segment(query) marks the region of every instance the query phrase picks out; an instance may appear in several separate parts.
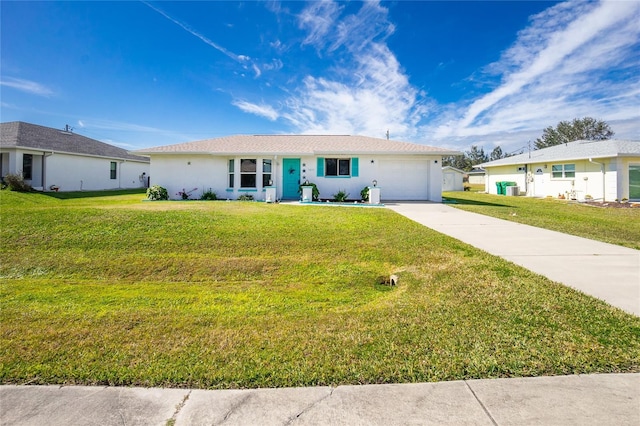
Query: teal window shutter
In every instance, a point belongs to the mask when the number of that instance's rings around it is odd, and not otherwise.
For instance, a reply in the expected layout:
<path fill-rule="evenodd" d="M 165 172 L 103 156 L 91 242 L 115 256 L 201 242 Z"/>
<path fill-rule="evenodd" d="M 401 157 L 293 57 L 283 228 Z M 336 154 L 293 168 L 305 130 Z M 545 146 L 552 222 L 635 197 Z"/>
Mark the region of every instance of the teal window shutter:
<path fill-rule="evenodd" d="M 318 157 L 317 160 L 317 176 L 319 177 L 323 177 L 324 175 L 324 158 Z"/>
<path fill-rule="evenodd" d="M 351 163 L 351 176 L 354 177 L 358 177 L 359 175 L 359 159 L 357 158 L 352 158 Z"/>

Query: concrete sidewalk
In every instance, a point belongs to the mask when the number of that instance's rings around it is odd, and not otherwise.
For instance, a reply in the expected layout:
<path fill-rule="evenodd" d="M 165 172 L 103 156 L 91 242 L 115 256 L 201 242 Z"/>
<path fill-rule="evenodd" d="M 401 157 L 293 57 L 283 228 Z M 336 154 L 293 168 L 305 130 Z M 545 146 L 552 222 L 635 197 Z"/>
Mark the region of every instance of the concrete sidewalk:
<path fill-rule="evenodd" d="M 16 425 L 178 425 L 403 425 L 411 424 L 434 425 L 640 425 L 640 374 L 607 374 L 528 378 L 458 381 L 434 383 L 275 389 L 206 391 L 202 390 L 98 387 L 22 386 L 0 386 L 0 424 L 5 426 Z"/>
<path fill-rule="evenodd" d="M 389 203 L 387 207 L 423 225 L 517 264 L 557 282 L 561 283 L 598 298 L 630 313 L 640 316 L 640 251 L 508 221 L 465 211 L 443 204 L 417 203 Z"/>

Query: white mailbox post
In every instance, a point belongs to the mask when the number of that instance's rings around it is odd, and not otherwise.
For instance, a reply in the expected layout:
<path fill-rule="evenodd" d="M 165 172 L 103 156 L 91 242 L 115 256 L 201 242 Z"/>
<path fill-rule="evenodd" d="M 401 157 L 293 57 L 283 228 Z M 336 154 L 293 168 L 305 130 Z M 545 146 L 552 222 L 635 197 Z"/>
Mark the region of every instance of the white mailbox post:
<path fill-rule="evenodd" d="M 276 202 L 277 201 L 276 188 L 272 186 L 267 186 L 269 187 L 265 187 L 265 202 L 270 203 Z"/>
<path fill-rule="evenodd" d="M 302 186 L 302 201 L 303 203 L 308 202 L 312 202 L 313 200 L 313 186 Z"/>
<path fill-rule="evenodd" d="M 380 204 L 380 188 L 378 187 L 369 187 L 369 204 Z"/>

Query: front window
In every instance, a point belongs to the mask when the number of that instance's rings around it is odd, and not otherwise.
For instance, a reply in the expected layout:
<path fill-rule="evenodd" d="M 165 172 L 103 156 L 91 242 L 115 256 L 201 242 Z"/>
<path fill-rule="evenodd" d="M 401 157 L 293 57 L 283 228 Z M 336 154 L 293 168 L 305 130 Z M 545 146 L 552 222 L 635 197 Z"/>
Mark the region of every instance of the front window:
<path fill-rule="evenodd" d="M 23 154 L 23 168 L 22 166 L 23 179 L 27 180 L 31 180 L 32 178 L 33 156 L 32 154 Z"/>
<path fill-rule="evenodd" d="M 552 165 L 552 178 L 558 178 L 556 179 L 567 178 L 575 178 L 575 164 L 562 164 L 558 165 Z"/>
<path fill-rule="evenodd" d="M 241 159 L 241 188 L 255 188 L 257 180 L 256 179 L 257 163 L 257 159 Z"/>
<path fill-rule="evenodd" d="M 111 162 L 110 165 L 110 179 L 116 179 L 117 177 L 117 163 L 115 162 Z"/>
<path fill-rule="evenodd" d="M 325 158 L 325 176 L 350 176 L 351 174 L 350 159 Z"/>
<path fill-rule="evenodd" d="M 228 168 L 228 175 L 229 179 L 228 180 L 228 187 L 230 188 L 234 188 L 234 178 L 235 176 L 234 171 L 235 163 L 234 159 L 230 159 L 229 161 Z"/>
<path fill-rule="evenodd" d="M 263 160 L 262 175 L 262 186 L 264 187 L 271 186 L 270 182 L 271 182 L 272 177 L 271 173 L 272 169 L 272 160 Z"/>

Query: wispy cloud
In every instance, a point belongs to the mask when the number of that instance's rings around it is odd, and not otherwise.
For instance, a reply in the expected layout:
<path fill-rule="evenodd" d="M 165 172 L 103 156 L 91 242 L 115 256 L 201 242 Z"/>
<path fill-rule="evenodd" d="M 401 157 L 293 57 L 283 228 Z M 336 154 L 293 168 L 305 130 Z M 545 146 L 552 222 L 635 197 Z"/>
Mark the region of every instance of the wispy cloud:
<path fill-rule="evenodd" d="M 339 15 L 342 8 L 336 2 L 329 0 L 320 0 L 322 1 L 313 2 L 306 8 L 302 12 L 299 16 L 299 27 L 307 31 L 307 35 L 302 44 L 310 44 L 320 48 L 326 43 L 326 39 L 330 32 L 335 27 L 335 22 Z"/>
<path fill-rule="evenodd" d="M 469 139 L 513 132 L 528 132 L 541 129 L 562 120 L 586 116 L 607 119 L 640 119 L 640 80 L 637 75 L 638 56 L 629 53 L 638 47 L 640 39 L 640 2 L 605 1 L 600 3 L 584 2 L 569 2 L 556 5 L 531 18 L 530 25 L 519 33 L 517 41 L 504 53 L 499 61 L 488 66 L 484 71 L 501 76 L 501 83 L 494 89 L 467 105 L 456 105 L 447 117 L 439 117 L 438 125 L 425 129 L 431 136 L 441 140 Z"/>
<path fill-rule="evenodd" d="M 240 109 L 245 112 L 260 116 L 268 119 L 274 122 L 279 116 L 278 112 L 272 107 L 268 105 L 264 104 L 260 104 L 260 105 L 253 103 L 241 100 L 235 100 L 231 103 Z"/>
<path fill-rule="evenodd" d="M 408 78 L 396 57 L 384 41 L 396 29 L 388 18 L 388 10 L 376 2 L 364 2 L 357 13 L 341 16 L 343 8 L 333 1 L 311 2 L 298 16 L 299 27 L 307 32 L 302 45 L 313 45 L 318 51 L 319 56 L 331 56 L 336 61 L 330 74 L 323 77 L 308 75 L 303 78 L 303 83 L 284 104 L 281 116 L 300 133 L 338 133 L 361 134 L 383 137 L 386 130 L 390 129 L 395 137 L 415 137 L 416 126 L 426 107 L 419 91 L 411 85 Z"/>
<path fill-rule="evenodd" d="M 45 97 L 49 97 L 53 95 L 54 91 L 48 87 L 40 83 L 24 79 L 9 77 L 3 77 L 0 81 L 0 85 L 8 87 L 24 92 L 36 95 Z"/>
<path fill-rule="evenodd" d="M 163 16 L 170 21 L 179 26 L 186 31 L 199 39 L 208 45 L 219 51 L 230 58 L 238 62 L 243 63 L 250 60 L 250 56 L 236 54 L 230 51 L 206 37 L 188 25 L 172 17 L 162 10 L 145 1 L 141 1 L 150 8 Z"/>

